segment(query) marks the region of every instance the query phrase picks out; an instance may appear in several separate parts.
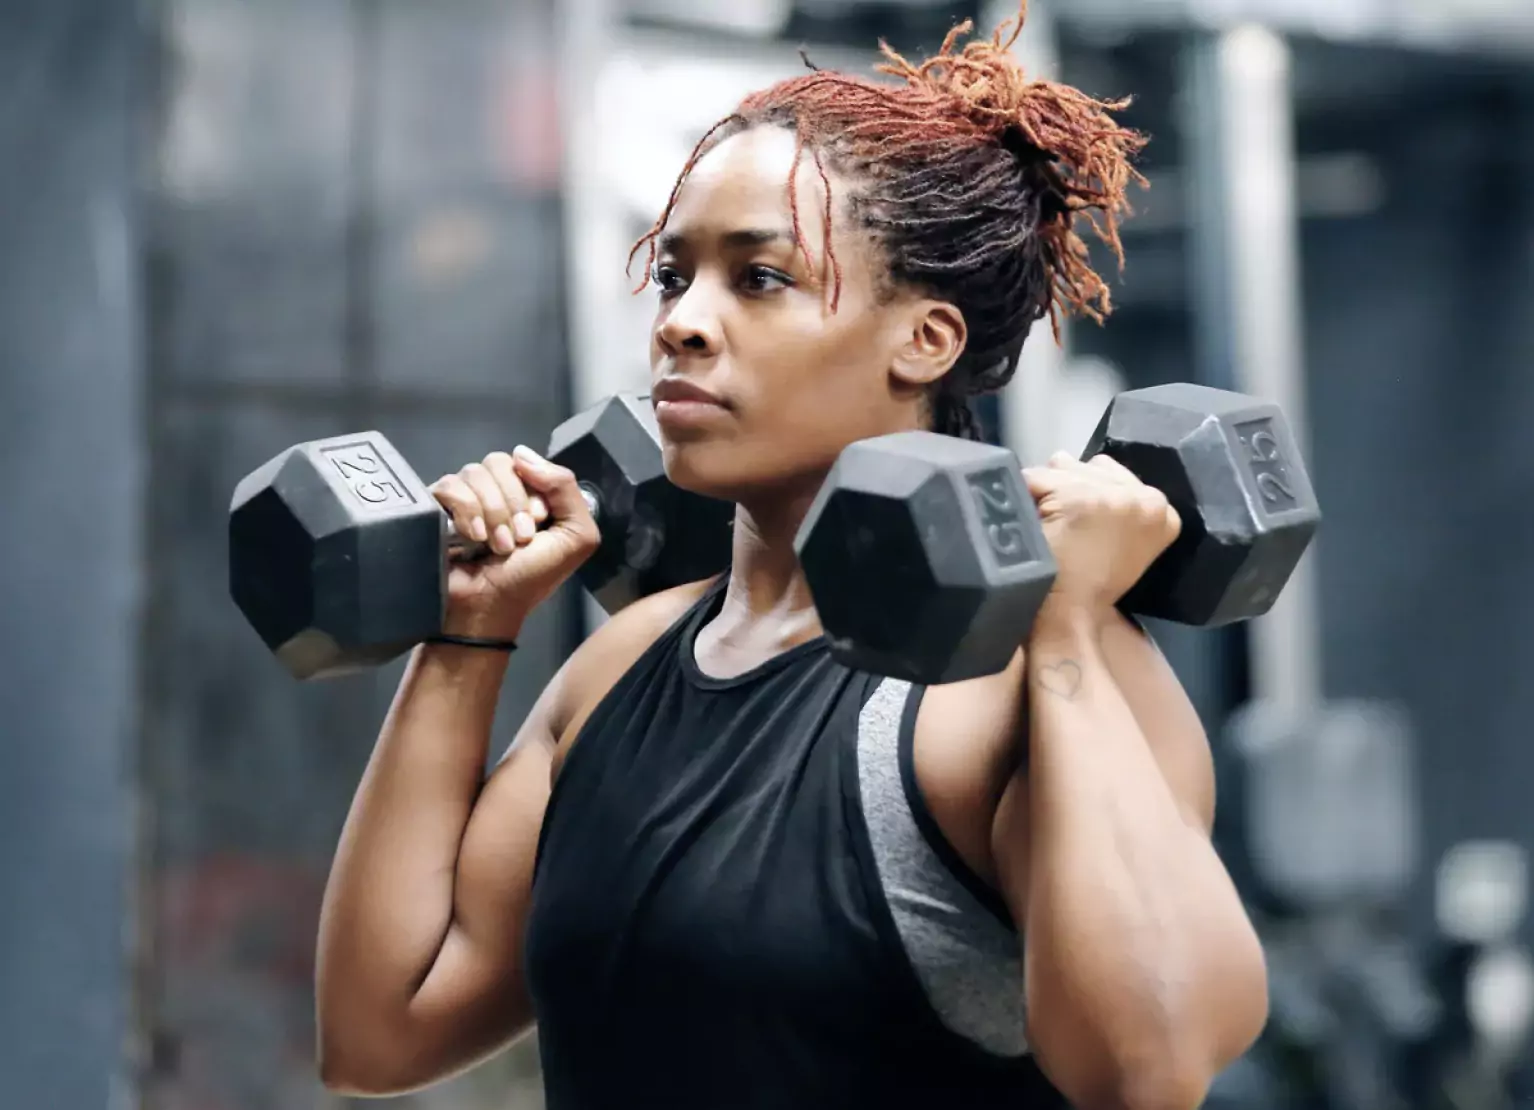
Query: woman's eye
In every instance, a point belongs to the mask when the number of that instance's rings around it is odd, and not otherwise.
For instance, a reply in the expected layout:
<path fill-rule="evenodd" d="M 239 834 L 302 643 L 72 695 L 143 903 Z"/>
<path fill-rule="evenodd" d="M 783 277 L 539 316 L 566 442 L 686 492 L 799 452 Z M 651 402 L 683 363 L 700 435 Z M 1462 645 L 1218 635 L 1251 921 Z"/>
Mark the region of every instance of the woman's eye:
<path fill-rule="evenodd" d="M 749 267 L 742 282 L 751 293 L 766 293 L 793 286 L 793 281 L 785 274 L 772 268 L 758 265 Z"/>
<path fill-rule="evenodd" d="M 663 265 L 656 265 L 652 271 L 652 280 L 663 295 L 673 294 L 681 291 L 685 283 L 679 272 L 674 267 Z"/>

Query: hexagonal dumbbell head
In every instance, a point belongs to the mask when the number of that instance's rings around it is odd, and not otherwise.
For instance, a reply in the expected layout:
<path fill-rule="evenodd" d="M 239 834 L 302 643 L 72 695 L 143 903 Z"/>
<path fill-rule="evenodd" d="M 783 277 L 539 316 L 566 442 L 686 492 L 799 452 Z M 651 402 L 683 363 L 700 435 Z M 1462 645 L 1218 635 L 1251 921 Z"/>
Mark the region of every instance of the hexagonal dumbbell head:
<path fill-rule="evenodd" d="M 927 432 L 906 432 L 856 442 L 843 451 L 801 526 L 795 544 L 834 656 L 852 668 L 924 684 L 952 682 L 1002 671 L 1025 640 L 1038 610 L 1054 581 L 1055 566 L 1015 455 L 1004 449 Z"/>
<path fill-rule="evenodd" d="M 1202 627 L 1213 627 L 1266 614 L 1288 580 L 1320 525 L 1319 507 L 1290 428 L 1278 406 L 1237 393 L 1191 384 L 1173 384 L 1126 392 L 1114 399 L 1091 439 L 1083 457 L 1106 453 L 1165 494 L 1182 519 L 1181 535 L 1122 601 L 1134 613 Z"/>
<path fill-rule="evenodd" d="M 267 645 L 294 676 L 301 679 L 329 677 L 386 662 L 440 629 L 445 598 L 447 518 L 421 481 L 381 434 L 369 432 L 304 443 L 285 451 L 242 480 L 233 495 L 229 525 L 230 588 L 233 599 Z"/>
<path fill-rule="evenodd" d="M 595 508 L 602 544 L 579 572 L 580 580 L 610 614 L 650 593 L 716 575 L 730 564 L 734 505 L 681 490 L 666 478 L 659 429 L 648 396 L 623 392 L 572 417 L 554 430 L 546 456 L 574 472 Z"/>

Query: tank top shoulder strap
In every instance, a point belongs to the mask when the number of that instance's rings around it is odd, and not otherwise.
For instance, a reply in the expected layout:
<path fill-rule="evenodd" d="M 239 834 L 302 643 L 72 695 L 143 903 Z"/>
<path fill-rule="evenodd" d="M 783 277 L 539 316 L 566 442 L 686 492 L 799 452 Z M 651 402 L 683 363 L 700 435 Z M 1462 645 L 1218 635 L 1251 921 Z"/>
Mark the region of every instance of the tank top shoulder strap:
<path fill-rule="evenodd" d="M 680 676 L 676 653 L 681 645 L 691 643 L 697 629 L 706 619 L 727 581 L 727 576 L 722 575 L 713 583 L 647 647 L 600 699 L 578 731 L 555 778 L 548 804 L 550 812 L 557 802 L 573 765 L 600 755 L 589 750 L 594 746 L 587 741 L 600 737 L 611 729 L 614 716 L 631 712 L 634 692 L 669 676 Z"/>
<path fill-rule="evenodd" d="M 627 709 L 628 694 L 635 686 L 643 686 L 660 673 L 677 669 L 677 653 L 680 647 L 692 643 L 699 626 L 706 621 L 719 595 L 727 585 L 727 576 L 721 575 L 658 636 L 653 640 L 601 698 L 584 723 L 572 747 L 572 751 L 580 746 L 581 738 L 602 729 L 617 709 Z"/>

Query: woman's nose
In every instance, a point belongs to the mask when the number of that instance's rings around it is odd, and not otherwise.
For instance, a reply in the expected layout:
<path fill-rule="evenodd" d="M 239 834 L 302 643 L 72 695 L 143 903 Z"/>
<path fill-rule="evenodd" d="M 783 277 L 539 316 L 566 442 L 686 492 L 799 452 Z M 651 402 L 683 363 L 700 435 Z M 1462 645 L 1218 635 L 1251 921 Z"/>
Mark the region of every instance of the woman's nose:
<path fill-rule="evenodd" d="M 720 337 L 719 313 L 705 285 L 701 282 L 690 287 L 675 301 L 657 327 L 657 337 L 662 348 L 674 356 L 686 352 L 698 355 L 718 354 Z"/>

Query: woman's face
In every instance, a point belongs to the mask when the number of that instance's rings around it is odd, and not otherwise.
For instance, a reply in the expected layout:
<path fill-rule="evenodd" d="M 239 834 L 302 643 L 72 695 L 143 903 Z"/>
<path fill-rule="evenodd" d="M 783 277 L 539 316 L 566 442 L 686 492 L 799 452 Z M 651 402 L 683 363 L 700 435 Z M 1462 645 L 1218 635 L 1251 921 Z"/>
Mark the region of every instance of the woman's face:
<path fill-rule="evenodd" d="M 760 126 L 726 138 L 701 159 L 688 176 L 658 242 L 654 278 L 659 300 L 650 345 L 652 385 L 670 479 L 687 490 L 736 501 L 813 492 L 843 447 L 858 439 L 921 426 L 925 388 L 950 367 L 963 347 L 964 319 L 952 306 L 913 295 L 879 298 L 875 279 L 880 260 L 867 232 L 855 227 L 841 202 L 849 185 L 832 174 L 832 245 L 841 274 L 839 303 L 832 313 L 833 280 L 823 248 L 826 193 L 812 157 L 805 153 L 796 178 L 799 219 L 812 266 L 795 240 L 787 187 L 796 139 L 787 129 Z"/>

